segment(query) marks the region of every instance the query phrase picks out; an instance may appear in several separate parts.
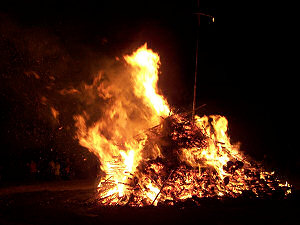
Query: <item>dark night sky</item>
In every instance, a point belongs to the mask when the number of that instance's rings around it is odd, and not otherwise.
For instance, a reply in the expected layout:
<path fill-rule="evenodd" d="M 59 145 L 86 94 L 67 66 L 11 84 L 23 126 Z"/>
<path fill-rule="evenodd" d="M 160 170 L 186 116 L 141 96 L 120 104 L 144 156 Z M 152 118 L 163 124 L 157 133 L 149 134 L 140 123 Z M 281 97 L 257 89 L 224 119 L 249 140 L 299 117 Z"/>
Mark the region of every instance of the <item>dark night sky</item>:
<path fill-rule="evenodd" d="M 193 13 L 197 11 L 197 1 L 154 1 L 109 1 L 105 2 L 73 1 L 13 1 L 0 7 L 0 24 L 1 38 L 0 42 L 1 116 L 1 130 L 3 161 L 10 161 L 17 156 L 21 159 L 30 149 L 69 148 L 70 152 L 76 146 L 71 137 L 72 129 L 61 132 L 57 130 L 59 126 L 71 126 L 71 117 L 79 107 L 70 99 L 57 101 L 58 97 L 47 89 L 50 75 L 55 77 L 55 88 L 62 89 L 91 79 L 92 74 L 104 64 L 104 59 L 118 57 L 135 49 L 145 42 L 161 55 L 162 75 L 159 84 L 170 103 L 177 108 L 190 109 L 192 103 L 196 34 L 198 29 L 200 47 L 198 88 L 197 95 L 199 104 L 208 104 L 201 113 L 225 115 L 229 120 L 230 130 L 233 140 L 242 142 L 242 149 L 261 160 L 266 154 L 271 165 L 280 168 L 288 174 L 299 175 L 299 148 L 297 144 L 297 98 L 295 28 L 290 6 L 279 3 L 240 1 L 200 1 L 201 9 L 215 16 L 215 23 L 210 24 L 207 18 L 201 18 L 201 27 L 197 28 L 196 17 Z M 50 103 L 62 112 L 59 125 L 50 119 L 49 110 L 40 102 L 41 96 L 46 96 Z M 23 74 L 27 71 L 36 71 L 41 79 L 29 78 Z"/>

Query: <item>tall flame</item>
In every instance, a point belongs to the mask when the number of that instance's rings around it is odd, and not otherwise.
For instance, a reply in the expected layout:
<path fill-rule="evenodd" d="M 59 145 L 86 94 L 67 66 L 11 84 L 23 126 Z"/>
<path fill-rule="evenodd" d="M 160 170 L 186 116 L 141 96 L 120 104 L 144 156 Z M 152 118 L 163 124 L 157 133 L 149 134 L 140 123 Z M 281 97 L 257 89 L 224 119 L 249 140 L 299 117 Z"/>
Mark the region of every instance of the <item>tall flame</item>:
<path fill-rule="evenodd" d="M 85 114 L 75 116 L 77 131 L 77 137 L 80 144 L 96 154 L 101 159 L 101 168 L 106 174 L 105 179 L 111 181 L 112 188 L 109 189 L 107 193 L 103 193 L 103 196 L 109 196 L 117 194 L 120 197 L 126 196 L 128 186 L 124 185 L 128 182 L 128 177 L 135 172 L 137 166 L 141 159 L 141 151 L 147 139 L 146 135 L 140 135 L 138 140 L 132 138 L 142 130 L 158 124 L 161 120 L 161 117 L 167 117 L 170 113 L 169 106 L 163 97 L 159 95 L 157 86 L 159 65 L 159 56 L 151 50 L 147 48 L 147 44 L 145 44 L 131 55 L 124 56 L 125 61 L 131 66 L 131 79 L 134 93 L 144 104 L 147 110 L 144 109 L 138 100 L 134 98 L 127 92 L 122 89 L 131 88 L 122 86 L 122 88 L 104 84 L 98 82 L 103 78 L 101 73 L 95 79 L 92 85 L 85 85 L 84 91 L 88 91 L 95 88 L 99 91 L 98 95 L 105 99 L 111 99 L 110 106 L 104 113 L 105 117 L 88 127 L 87 122 L 89 116 Z"/>
<path fill-rule="evenodd" d="M 134 69 L 133 77 L 134 83 L 134 92 L 138 97 L 142 98 L 146 105 L 152 109 L 155 116 L 164 116 L 164 117 L 169 115 L 170 111 L 169 107 L 165 99 L 160 95 L 157 92 L 158 71 L 160 63 L 160 59 L 158 54 L 153 52 L 152 50 L 147 48 L 147 44 L 146 43 L 130 56 L 126 56 L 124 57 L 127 63 L 131 65 Z"/>
<path fill-rule="evenodd" d="M 263 189 L 274 190 L 275 186 L 270 182 L 272 174 L 251 165 L 240 151 L 238 145 L 232 145 L 227 132 L 228 122 L 225 117 L 215 115 L 199 117 L 195 115 L 195 125 L 191 124 L 184 116 L 177 114 L 172 115 L 167 102 L 158 92 L 157 86 L 160 61 L 159 55 L 155 53 L 144 44 L 131 55 L 124 56 L 125 62 L 129 65 L 130 73 L 119 74 L 110 82 L 105 80 L 101 71 L 91 85 L 84 85 L 83 90 L 89 96 L 93 96 L 94 91 L 106 104 L 101 111 L 102 117 L 98 121 L 91 123 L 90 115 L 86 112 L 74 117 L 77 129 L 76 137 L 81 145 L 87 148 L 98 156 L 101 162 L 101 169 L 107 174 L 102 177 L 98 186 L 100 191 L 99 196 L 103 204 L 122 205 L 132 202 L 138 206 L 152 204 L 156 205 L 159 201 L 185 199 L 194 196 L 200 197 L 217 196 L 235 196 L 241 194 L 243 190 L 251 189 L 257 196 Z M 176 165 L 177 169 L 170 169 L 165 165 L 170 164 L 180 160 Z M 140 132 L 155 127 L 152 137 L 144 132 Z M 284 184 L 277 180 L 280 187 L 290 188 L 288 183 Z M 163 164 L 157 159 L 170 157 Z M 262 185 L 255 175 L 260 174 L 260 179 L 265 181 Z M 157 133 L 161 135 L 159 140 Z M 162 118 L 167 118 L 162 122 Z"/>

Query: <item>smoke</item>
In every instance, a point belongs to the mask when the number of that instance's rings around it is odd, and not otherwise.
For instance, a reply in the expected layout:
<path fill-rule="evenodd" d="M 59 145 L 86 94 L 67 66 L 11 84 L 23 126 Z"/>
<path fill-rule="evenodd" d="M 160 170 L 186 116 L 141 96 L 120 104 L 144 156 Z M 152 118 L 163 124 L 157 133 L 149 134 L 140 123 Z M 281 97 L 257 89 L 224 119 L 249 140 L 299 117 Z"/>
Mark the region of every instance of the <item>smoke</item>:
<path fill-rule="evenodd" d="M 65 32 L 66 24 L 57 24 L 44 26 L 40 24 L 29 24 L 15 17 L 1 13 L 0 18 L 0 82 L 1 126 L 1 139 L 3 147 L 3 158 L 11 157 L 11 154 L 21 156 L 29 153 L 30 148 L 37 152 L 54 150 L 70 156 L 79 148 L 78 144 L 73 139 L 75 133 L 73 116 L 82 113 L 85 109 L 91 116 L 91 120 L 101 117 L 101 105 L 106 103 L 97 97 L 93 91 L 83 93 L 75 90 L 81 90 L 85 84 L 89 85 L 98 74 L 100 67 L 110 62 L 101 59 L 105 56 L 87 44 L 83 43 L 80 39 L 84 38 L 82 34 L 74 39 L 72 34 Z M 77 151 L 77 155 L 82 155 L 85 151 Z M 103 42 L 102 46 L 107 43 Z"/>
<path fill-rule="evenodd" d="M 118 144 L 130 139 L 145 129 L 157 124 L 150 124 L 149 119 L 151 112 L 140 97 L 135 96 L 131 75 L 132 69 L 125 61 L 123 56 L 132 52 L 139 46 L 144 43 L 145 36 L 133 39 L 128 38 L 132 34 L 123 34 L 126 28 L 113 35 L 107 35 L 115 28 L 103 28 L 107 31 L 101 31 L 102 27 L 86 28 L 86 22 L 76 23 L 72 20 L 65 19 L 60 22 L 40 22 L 36 20 L 24 21 L 16 17 L 1 14 L 0 31 L 2 35 L 0 39 L 1 59 L 0 65 L 2 86 L 2 96 L 6 96 L 2 104 L 7 118 L 9 122 L 2 127 L 2 133 L 11 130 L 10 134 L 6 134 L 2 137 L 8 141 L 6 145 L 18 152 L 22 148 L 25 155 L 28 148 L 40 151 L 46 151 L 54 149 L 68 155 L 84 155 L 87 151 L 79 146 L 74 137 L 78 137 L 78 122 L 84 121 L 85 133 L 97 124 L 96 131 L 103 140 L 114 141 Z M 116 40 L 127 35 L 127 39 L 121 42 Z M 17 135 L 20 139 L 15 141 Z"/>
<path fill-rule="evenodd" d="M 94 52 L 89 44 L 84 44 L 79 40 L 74 40 L 71 34 L 64 33 L 65 25 L 50 25 L 46 26 L 38 25 L 27 25 L 16 19 L 7 15 L 1 14 L 0 32 L 2 34 L 0 39 L 1 57 L 0 67 L 1 71 L 1 79 L 4 81 L 6 88 L 23 100 L 28 101 L 34 101 L 42 107 L 48 106 L 49 115 L 52 115 L 50 106 L 52 106 L 60 111 L 63 106 L 68 106 L 67 102 L 70 102 L 73 106 L 78 104 L 69 99 L 65 100 L 61 96 L 62 91 L 78 87 L 83 81 L 89 83 L 98 71 L 102 55 Z M 81 107 L 77 106 L 75 110 L 70 110 L 69 115 L 71 118 L 74 111 Z"/>
<path fill-rule="evenodd" d="M 141 107 L 142 101 L 133 94 L 133 88 L 130 78 L 130 69 L 124 60 L 122 55 L 114 55 L 109 52 L 110 44 L 108 39 L 98 36 L 99 46 L 95 47 L 95 43 L 83 42 L 88 36 L 78 30 L 66 27 L 67 24 L 61 25 L 56 24 L 47 26 L 37 25 L 27 25 L 12 17 L 2 14 L 1 16 L 0 31 L 2 35 L 0 40 L 1 52 L 1 60 L 0 64 L 2 85 L 6 87 L 2 89 L 2 96 L 6 95 L 3 105 L 6 115 L 10 122 L 3 128 L 3 132 L 8 129 L 13 130 L 13 134 L 10 135 L 9 142 L 12 143 L 16 135 L 20 137 L 17 145 L 26 148 L 34 148 L 62 146 L 62 142 L 75 136 L 74 118 L 79 115 L 83 117 L 86 122 L 87 127 L 100 120 L 107 120 L 107 125 L 102 129 L 102 133 L 108 139 L 114 136 L 113 131 L 121 120 L 130 121 L 122 125 L 122 135 L 125 139 L 135 134 L 145 126 L 138 122 L 144 120 L 147 113 L 147 107 Z M 112 114 L 114 106 L 127 113 L 124 114 L 116 111 Z M 120 52 L 124 52 L 124 48 Z"/>

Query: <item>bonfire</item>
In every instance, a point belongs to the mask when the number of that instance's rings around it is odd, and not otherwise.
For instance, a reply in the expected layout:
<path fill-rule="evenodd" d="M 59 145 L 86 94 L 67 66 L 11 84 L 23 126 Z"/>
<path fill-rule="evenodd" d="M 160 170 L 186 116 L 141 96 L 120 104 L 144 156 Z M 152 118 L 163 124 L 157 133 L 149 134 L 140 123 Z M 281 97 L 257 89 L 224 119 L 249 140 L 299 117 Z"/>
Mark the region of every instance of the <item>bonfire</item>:
<path fill-rule="evenodd" d="M 115 76 L 110 81 L 104 80 L 104 73 L 99 72 L 92 85 L 84 85 L 84 92 L 94 88 L 99 96 L 107 103 L 102 111 L 101 119 L 93 123 L 89 123 L 90 117 L 86 112 L 75 116 L 77 130 L 76 137 L 80 144 L 95 154 L 101 162 L 101 169 L 105 174 L 100 179 L 98 187 L 97 200 L 102 205 L 118 205 L 141 206 L 165 204 L 170 205 L 190 199 L 199 199 L 207 197 L 218 198 L 235 198 L 247 193 L 254 197 L 264 198 L 279 190 L 286 196 L 291 192 L 291 185 L 279 179 L 274 172 L 265 170 L 262 165 L 246 156 L 239 148 L 239 144 L 232 144 L 228 135 L 228 121 L 224 116 L 216 115 L 201 116 L 196 115 L 192 118 L 192 113 L 174 113 L 170 108 L 166 100 L 159 92 L 157 85 L 159 74 L 160 59 L 158 54 L 154 52 L 145 44 L 131 54 L 124 56 L 123 61 L 129 72 Z"/>

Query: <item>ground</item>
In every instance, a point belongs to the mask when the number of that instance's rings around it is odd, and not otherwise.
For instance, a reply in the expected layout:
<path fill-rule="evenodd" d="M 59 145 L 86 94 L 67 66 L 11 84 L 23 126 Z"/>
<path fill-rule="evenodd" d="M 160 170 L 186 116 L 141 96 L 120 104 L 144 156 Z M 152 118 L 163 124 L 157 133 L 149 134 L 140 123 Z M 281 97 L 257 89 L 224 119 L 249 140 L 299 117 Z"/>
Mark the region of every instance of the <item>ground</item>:
<path fill-rule="evenodd" d="M 96 182 L 89 180 L 79 180 L 75 181 L 60 181 L 39 183 L 28 185 L 24 185 L 5 187 L 0 188 L 0 225 L 20 225 L 35 224 L 39 225 L 62 224 L 66 225 L 89 224 L 194 224 L 281 224 L 295 224 L 298 218 L 299 208 L 299 191 L 295 190 L 293 195 L 288 199 L 251 200 L 243 199 L 238 199 L 222 201 L 210 199 L 202 200 L 198 206 L 188 201 L 182 204 L 179 204 L 174 207 L 145 207 L 141 208 L 119 207 L 106 207 L 100 206 L 93 201 L 96 191 Z"/>

